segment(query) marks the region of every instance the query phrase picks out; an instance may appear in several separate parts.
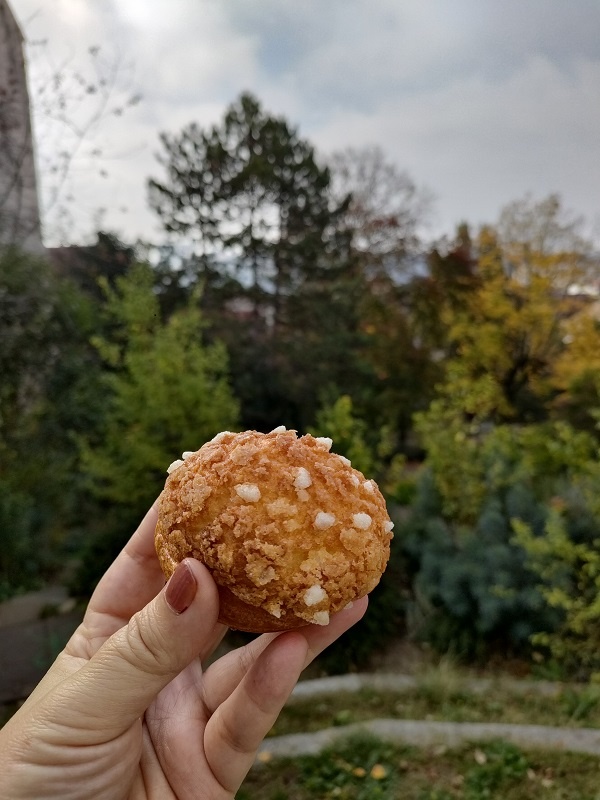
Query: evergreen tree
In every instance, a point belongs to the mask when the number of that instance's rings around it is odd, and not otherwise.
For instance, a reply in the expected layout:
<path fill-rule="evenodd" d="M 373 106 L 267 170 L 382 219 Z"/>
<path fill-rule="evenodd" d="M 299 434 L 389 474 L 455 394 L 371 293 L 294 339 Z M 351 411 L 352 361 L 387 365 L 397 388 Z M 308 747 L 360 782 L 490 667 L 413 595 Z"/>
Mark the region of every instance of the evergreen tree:
<path fill-rule="evenodd" d="M 222 123 L 205 131 L 196 124 L 188 125 L 178 136 L 161 135 L 161 141 L 166 154 L 161 160 L 167 171 L 167 181 L 150 180 L 150 205 L 158 214 L 166 230 L 193 244 L 198 267 L 208 279 L 211 267 L 223 272 L 231 271 L 245 289 L 257 315 L 264 316 L 263 303 L 268 302 L 269 324 L 276 326 L 282 322 L 285 298 L 301 286 L 308 271 L 319 264 L 332 216 L 329 206 L 329 171 L 317 164 L 313 148 L 283 119 L 266 114 L 253 96 L 244 93 L 226 112 Z"/>
<path fill-rule="evenodd" d="M 236 429 L 238 405 L 229 388 L 227 354 L 221 343 L 205 344 L 201 316 L 193 296 L 188 305 L 163 322 L 154 288 L 154 276 L 149 265 L 136 265 L 128 275 L 117 279 L 114 290 L 105 284 L 107 295 L 105 334 L 94 339 L 104 365 L 102 393 L 105 413 L 102 426 L 91 436 L 80 436 L 81 462 L 88 494 L 94 501 L 83 540 L 78 544 L 82 561 L 70 587 L 76 594 L 86 596 L 121 548 L 135 526 L 162 489 L 168 466 L 186 450 L 195 450 L 222 429 Z"/>
<path fill-rule="evenodd" d="M 174 314 L 164 323 L 160 317 L 151 268 L 146 265 L 136 265 L 128 275 L 118 279 L 115 290 L 107 289 L 107 314 L 114 324 L 111 337 L 96 337 L 95 343 L 105 364 L 106 413 L 103 427 L 96 437 L 82 441 L 84 466 L 95 494 L 112 502 L 133 508 L 139 513 L 152 502 L 162 487 L 167 466 L 185 450 L 195 450 L 221 430 L 236 427 L 238 407 L 228 383 L 226 350 L 218 343 L 204 345 L 201 315 L 192 300 L 188 307 Z"/>
<path fill-rule="evenodd" d="M 205 130 L 192 123 L 176 136 L 161 136 L 166 179 L 150 181 L 150 202 L 166 229 L 180 245 L 188 276 L 203 285 L 203 306 L 213 334 L 226 342 L 231 356 L 233 385 L 242 402 L 243 425 L 267 430 L 279 422 L 303 429 L 313 417 L 326 383 L 338 385 L 342 391 L 351 390 L 361 367 L 353 368 L 359 335 L 357 305 L 363 289 L 351 255 L 349 235 L 339 223 L 345 203 L 332 204 L 329 169 L 318 164 L 313 147 L 283 119 L 266 113 L 255 98 L 245 93 L 227 110 L 221 123 Z"/>

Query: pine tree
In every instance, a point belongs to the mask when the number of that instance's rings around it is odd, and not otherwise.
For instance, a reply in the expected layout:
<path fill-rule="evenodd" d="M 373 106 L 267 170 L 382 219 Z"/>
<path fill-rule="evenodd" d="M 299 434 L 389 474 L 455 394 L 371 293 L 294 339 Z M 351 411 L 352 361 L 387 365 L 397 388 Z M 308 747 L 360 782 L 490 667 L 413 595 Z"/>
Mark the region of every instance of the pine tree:
<path fill-rule="evenodd" d="M 266 430 L 280 423 L 303 429 L 313 417 L 326 384 L 338 385 L 342 392 L 355 385 L 357 371 L 353 366 L 358 339 L 357 305 L 362 289 L 350 248 L 350 236 L 339 223 L 345 203 L 332 203 L 329 169 L 318 164 L 314 149 L 285 119 L 266 113 L 255 98 L 245 93 L 226 110 L 223 121 L 206 130 L 193 123 L 177 135 L 162 135 L 165 180 L 150 180 L 150 203 L 174 241 L 193 250 L 193 257 L 187 261 L 187 269 L 203 287 L 203 306 L 213 334 L 226 342 L 231 356 L 233 384 L 242 402 L 243 422 L 248 426 Z"/>

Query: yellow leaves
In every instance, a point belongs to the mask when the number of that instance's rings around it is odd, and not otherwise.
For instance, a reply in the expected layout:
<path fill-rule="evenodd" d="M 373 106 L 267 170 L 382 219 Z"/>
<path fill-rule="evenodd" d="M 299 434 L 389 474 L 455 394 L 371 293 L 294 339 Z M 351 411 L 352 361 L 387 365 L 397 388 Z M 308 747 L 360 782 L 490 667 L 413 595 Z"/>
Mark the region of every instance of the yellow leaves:
<path fill-rule="evenodd" d="M 547 767 L 540 773 L 529 767 L 526 773 L 528 780 L 533 781 L 531 782 L 539 781 L 542 788 L 548 789 L 554 787 L 554 774 L 552 768 Z"/>
<path fill-rule="evenodd" d="M 480 282 L 469 295 L 460 312 L 454 313 L 449 322 L 449 336 L 465 375 L 474 380 L 485 374 L 493 380 L 497 399 L 494 412 L 504 418 L 518 417 L 521 398 L 531 407 L 533 397 L 541 405 L 549 403 L 555 388 L 566 388 L 582 370 L 586 363 L 596 369 L 600 378 L 600 332 L 594 320 L 579 312 L 574 317 L 574 301 L 566 291 L 578 274 L 579 255 L 565 252 L 544 252 L 527 247 L 525 260 L 510 257 L 509 251 L 501 249 L 492 230 L 486 230 L 480 235 L 478 271 Z"/>
<path fill-rule="evenodd" d="M 551 656 L 559 662 L 571 664 L 576 663 L 591 674 L 597 671 L 598 659 L 598 625 L 600 621 L 600 542 L 596 539 L 582 543 L 574 540 L 567 526 L 563 509 L 554 507 L 549 513 L 543 534 L 537 535 L 522 521 L 512 521 L 516 541 L 526 550 L 530 566 L 541 578 L 540 589 L 548 605 L 561 611 L 562 621 L 556 630 L 534 635 L 534 643 L 549 649 Z"/>
<path fill-rule="evenodd" d="M 384 766 L 380 764 L 375 764 L 372 768 L 370 772 L 370 776 L 376 780 L 381 780 L 387 777 L 388 772 Z"/>
<path fill-rule="evenodd" d="M 360 765 L 355 765 L 342 759 L 337 759 L 336 762 L 339 767 L 354 777 L 361 780 L 369 778 L 373 780 L 380 781 L 386 779 L 389 774 L 389 769 L 380 763 L 375 763 L 370 770 Z"/>
<path fill-rule="evenodd" d="M 562 334 L 563 350 L 553 365 L 552 382 L 557 389 L 568 392 L 584 374 L 597 374 L 600 384 L 600 326 L 597 316 L 598 310 L 591 304 L 580 309 L 562 324 Z"/>
<path fill-rule="evenodd" d="M 381 764 L 377 763 L 370 769 L 369 776 L 375 780 L 382 780 L 386 778 L 388 774 L 388 770 Z M 351 771 L 353 776 L 360 778 L 366 777 L 367 773 L 366 768 L 360 767 L 354 767 Z"/>

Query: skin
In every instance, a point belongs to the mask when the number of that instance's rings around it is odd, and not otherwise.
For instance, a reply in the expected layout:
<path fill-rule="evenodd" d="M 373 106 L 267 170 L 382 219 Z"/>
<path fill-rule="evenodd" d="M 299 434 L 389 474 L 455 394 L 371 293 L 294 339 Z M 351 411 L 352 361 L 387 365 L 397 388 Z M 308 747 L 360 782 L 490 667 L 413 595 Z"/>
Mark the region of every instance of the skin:
<path fill-rule="evenodd" d="M 174 800 L 224 800 L 233 798 L 254 761 L 258 747 L 276 719 L 303 669 L 325 648 L 362 617 L 366 609 L 366 598 L 333 617 L 328 627 L 309 626 L 290 632 L 263 635 L 203 669 L 202 664 L 222 639 L 226 629 L 218 623 L 218 592 L 205 566 L 192 559 L 185 560 L 195 580 L 188 591 L 189 606 L 179 614 L 169 603 L 163 575 L 154 550 L 156 511 L 153 507 L 94 591 L 82 624 L 24 705 L 0 731 L 0 800 L 90 800 Z"/>

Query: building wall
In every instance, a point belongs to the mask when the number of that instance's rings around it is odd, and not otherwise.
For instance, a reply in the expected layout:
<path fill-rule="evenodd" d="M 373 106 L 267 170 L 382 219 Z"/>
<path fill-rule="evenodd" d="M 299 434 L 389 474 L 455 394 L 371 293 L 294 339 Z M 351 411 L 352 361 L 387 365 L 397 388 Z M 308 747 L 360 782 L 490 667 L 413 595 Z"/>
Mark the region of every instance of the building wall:
<path fill-rule="evenodd" d="M 0 246 L 16 245 L 29 252 L 40 254 L 44 252 L 41 233 L 36 175 L 31 126 L 30 110 L 23 50 L 23 37 L 7 0 L 0 0 Z"/>

